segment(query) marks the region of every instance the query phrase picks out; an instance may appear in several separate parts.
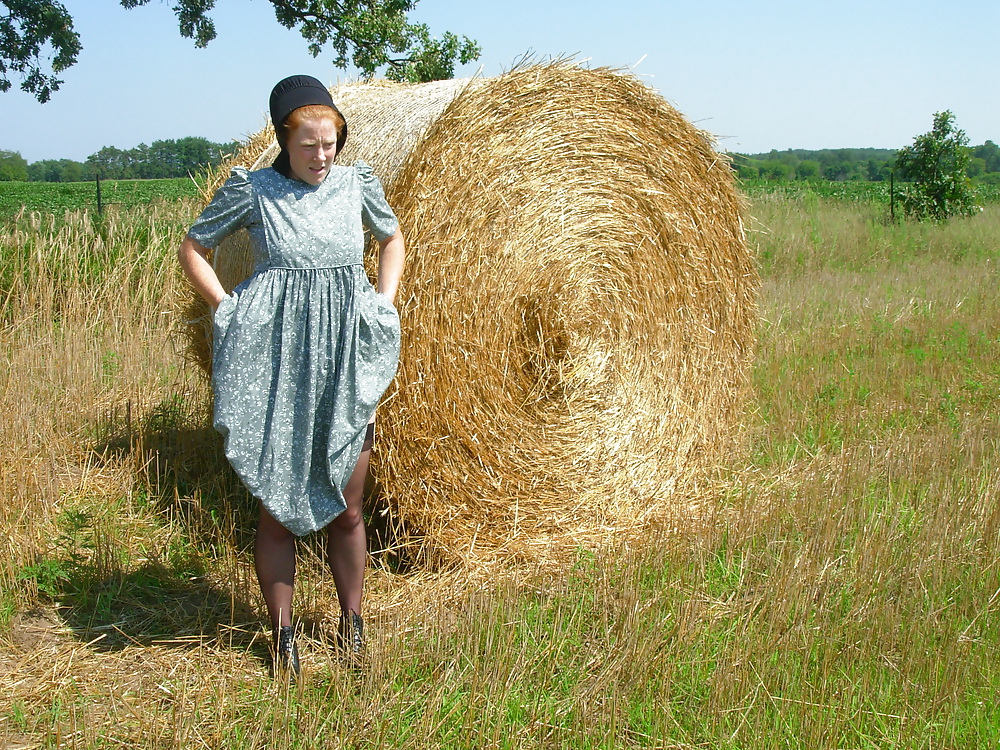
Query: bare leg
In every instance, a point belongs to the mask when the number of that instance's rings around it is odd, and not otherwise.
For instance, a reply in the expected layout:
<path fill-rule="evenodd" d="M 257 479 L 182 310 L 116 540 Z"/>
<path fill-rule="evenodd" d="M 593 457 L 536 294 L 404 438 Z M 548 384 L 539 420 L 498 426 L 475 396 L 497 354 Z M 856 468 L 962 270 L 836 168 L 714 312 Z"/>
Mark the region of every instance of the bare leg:
<path fill-rule="evenodd" d="M 334 579 L 342 612 L 352 611 L 360 615 L 367 550 L 366 530 L 363 515 L 363 494 L 370 456 L 370 448 L 362 451 L 344 493 L 347 509 L 331 522 L 328 528 L 327 550 L 328 560 Z"/>
<path fill-rule="evenodd" d="M 292 624 L 291 612 L 295 567 L 295 536 L 274 519 L 261 504 L 259 522 L 254 546 L 255 564 L 258 581 L 267 606 L 269 618 L 274 629 Z"/>

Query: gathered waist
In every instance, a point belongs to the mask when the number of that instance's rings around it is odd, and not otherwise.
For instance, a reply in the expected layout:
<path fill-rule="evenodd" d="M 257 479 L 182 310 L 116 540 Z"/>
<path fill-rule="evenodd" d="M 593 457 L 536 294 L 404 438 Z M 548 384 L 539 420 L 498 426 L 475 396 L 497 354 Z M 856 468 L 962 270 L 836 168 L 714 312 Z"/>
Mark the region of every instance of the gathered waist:
<path fill-rule="evenodd" d="M 276 265 L 268 263 L 259 265 L 255 270 L 258 274 L 270 270 L 304 272 L 333 271 L 344 269 L 363 268 L 362 262 L 354 262 L 335 265 L 321 266 L 294 266 Z"/>

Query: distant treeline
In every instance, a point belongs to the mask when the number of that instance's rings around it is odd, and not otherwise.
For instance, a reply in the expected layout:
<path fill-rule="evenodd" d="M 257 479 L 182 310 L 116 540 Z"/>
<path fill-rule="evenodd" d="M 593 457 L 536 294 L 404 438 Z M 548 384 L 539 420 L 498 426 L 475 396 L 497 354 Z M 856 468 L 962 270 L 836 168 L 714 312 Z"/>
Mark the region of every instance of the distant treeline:
<path fill-rule="evenodd" d="M 233 152 L 239 145 L 234 142 L 225 144 L 215 143 L 201 137 L 188 137 L 175 140 L 162 140 L 125 150 L 109 146 L 103 148 L 82 162 L 66 159 L 37 161 L 29 164 L 18 152 L 0 150 L 0 181 L 67 182 L 92 181 L 99 175 L 102 179 L 143 179 L 184 177 L 220 163 L 226 154 Z"/>
<path fill-rule="evenodd" d="M 154 141 L 151 145 L 142 144 L 127 150 L 106 146 L 83 162 L 66 159 L 26 162 L 18 152 L 0 150 L 0 181 L 67 182 L 90 181 L 99 175 L 103 179 L 136 179 L 184 177 L 220 163 L 224 156 L 238 148 L 238 143 L 215 143 L 199 137 L 187 137 L 182 139 Z M 732 153 L 733 167 L 740 179 L 763 179 L 777 181 L 811 180 L 880 182 L 889 179 L 893 169 L 896 151 L 888 149 L 861 148 L 812 150 L 794 149 L 757 154 Z M 983 145 L 972 147 L 968 175 L 978 182 L 1000 186 L 1000 146 L 988 139 Z"/>
<path fill-rule="evenodd" d="M 765 154 L 731 154 L 735 171 L 741 179 L 765 179 L 779 181 L 806 180 L 850 181 L 855 180 L 878 182 L 888 180 L 893 170 L 896 151 L 887 149 L 862 148 L 858 149 L 833 149 L 815 150 L 789 149 L 785 151 L 773 150 Z M 1000 146 L 988 139 L 983 145 L 970 148 L 971 158 L 967 175 L 974 180 L 988 184 L 1000 184 Z"/>

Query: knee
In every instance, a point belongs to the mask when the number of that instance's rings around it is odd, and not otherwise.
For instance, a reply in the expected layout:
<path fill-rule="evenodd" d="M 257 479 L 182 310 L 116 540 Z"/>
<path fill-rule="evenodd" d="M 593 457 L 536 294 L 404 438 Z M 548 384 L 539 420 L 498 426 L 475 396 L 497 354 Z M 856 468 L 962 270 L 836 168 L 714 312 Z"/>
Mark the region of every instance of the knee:
<path fill-rule="evenodd" d="M 338 528 L 343 531 L 351 531 L 363 523 L 363 515 L 360 509 L 350 506 L 331 522 Z"/>
<path fill-rule="evenodd" d="M 294 538 L 294 534 L 274 519 L 267 511 L 262 508 L 257 529 L 257 537 L 258 541 L 265 541 L 274 544 L 282 544 L 287 543 Z"/>

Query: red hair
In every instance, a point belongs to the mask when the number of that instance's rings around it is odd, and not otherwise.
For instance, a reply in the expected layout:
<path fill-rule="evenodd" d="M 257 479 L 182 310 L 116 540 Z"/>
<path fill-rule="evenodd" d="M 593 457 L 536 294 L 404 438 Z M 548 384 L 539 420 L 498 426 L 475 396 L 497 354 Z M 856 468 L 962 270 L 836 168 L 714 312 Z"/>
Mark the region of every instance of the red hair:
<path fill-rule="evenodd" d="M 317 104 L 300 107 L 293 110 L 276 130 L 275 135 L 281 149 L 286 150 L 288 141 L 293 131 L 306 121 L 329 119 L 335 123 L 338 136 L 338 142 L 337 153 L 342 148 L 345 137 L 346 123 L 342 115 L 336 109 L 323 105 Z"/>

